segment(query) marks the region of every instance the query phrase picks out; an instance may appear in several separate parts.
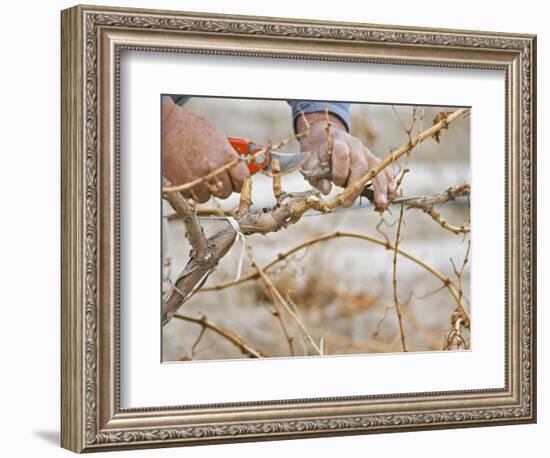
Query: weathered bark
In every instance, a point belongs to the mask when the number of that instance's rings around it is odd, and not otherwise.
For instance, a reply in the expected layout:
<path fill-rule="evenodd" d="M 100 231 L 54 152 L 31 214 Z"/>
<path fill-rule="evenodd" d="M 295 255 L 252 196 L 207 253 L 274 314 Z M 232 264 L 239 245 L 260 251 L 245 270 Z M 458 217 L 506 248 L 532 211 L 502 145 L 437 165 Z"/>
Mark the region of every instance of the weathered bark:
<path fill-rule="evenodd" d="M 215 268 L 222 257 L 226 254 L 233 244 L 237 234 L 233 228 L 229 227 L 215 234 L 209 238 L 206 237 L 196 215 L 195 207 L 179 193 L 164 193 L 164 197 L 169 202 L 186 226 L 186 236 L 192 247 L 189 260 L 186 266 L 175 282 L 167 300 L 163 305 L 162 313 L 163 323 L 168 322 L 171 317 L 182 303 L 194 294 Z M 164 187 L 171 185 L 165 178 Z"/>
<path fill-rule="evenodd" d="M 419 209 L 428 215 L 443 228 L 457 234 L 465 234 L 470 232 L 470 228 L 464 225 L 458 226 L 449 223 L 442 217 L 441 213 L 435 210 L 434 206 L 443 204 L 450 201 L 454 200 L 458 197 L 465 196 L 470 194 L 470 183 L 465 183 L 462 185 L 451 187 L 444 191 L 438 194 L 423 197 L 406 203 L 407 209 L 414 208 Z"/>

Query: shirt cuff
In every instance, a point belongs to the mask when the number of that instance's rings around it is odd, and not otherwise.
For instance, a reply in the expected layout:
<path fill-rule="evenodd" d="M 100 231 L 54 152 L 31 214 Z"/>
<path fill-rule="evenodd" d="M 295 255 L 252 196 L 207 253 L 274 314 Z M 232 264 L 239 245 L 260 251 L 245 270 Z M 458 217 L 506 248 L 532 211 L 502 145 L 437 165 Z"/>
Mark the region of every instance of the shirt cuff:
<path fill-rule="evenodd" d="M 302 101 L 299 100 L 295 101 L 288 101 L 288 102 L 292 109 L 292 114 L 295 131 L 296 129 L 296 121 L 303 111 L 304 114 L 318 112 L 324 112 L 327 107 L 329 112 L 330 113 L 338 117 L 344 124 L 348 133 L 350 130 L 350 103 L 313 101 Z"/>
<path fill-rule="evenodd" d="M 170 94 L 166 96 L 172 98 L 173 102 L 177 105 L 182 106 L 191 98 L 191 96 L 185 95 Z"/>

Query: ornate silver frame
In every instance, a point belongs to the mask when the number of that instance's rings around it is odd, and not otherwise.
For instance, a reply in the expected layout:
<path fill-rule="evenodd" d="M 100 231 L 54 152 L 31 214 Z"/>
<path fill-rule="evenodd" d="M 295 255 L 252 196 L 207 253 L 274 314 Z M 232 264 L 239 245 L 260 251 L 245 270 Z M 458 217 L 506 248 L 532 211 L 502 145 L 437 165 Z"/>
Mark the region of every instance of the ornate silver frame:
<path fill-rule="evenodd" d="M 61 445 L 75 452 L 337 435 L 534 422 L 536 417 L 536 283 L 536 152 L 535 148 L 536 126 L 536 36 L 526 35 L 403 27 L 129 9 L 78 6 L 62 11 L 62 406 Z M 179 52 L 399 64 L 505 70 L 506 77 L 506 267 L 506 385 L 504 389 L 314 399 L 184 407 L 175 406 L 146 409 L 121 409 L 119 404 L 118 333 L 118 217 L 117 188 L 119 58 L 125 48 L 147 52 Z"/>

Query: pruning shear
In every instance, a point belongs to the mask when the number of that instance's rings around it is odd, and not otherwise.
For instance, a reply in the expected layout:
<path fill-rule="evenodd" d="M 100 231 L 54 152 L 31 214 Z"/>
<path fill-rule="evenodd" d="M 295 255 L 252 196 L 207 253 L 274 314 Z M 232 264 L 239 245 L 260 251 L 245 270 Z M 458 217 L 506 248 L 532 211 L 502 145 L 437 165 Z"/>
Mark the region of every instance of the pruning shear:
<path fill-rule="evenodd" d="M 308 155 L 308 152 L 288 153 L 283 153 L 271 150 L 246 139 L 237 137 L 228 137 L 228 140 L 237 153 L 246 163 L 251 175 L 255 174 L 261 171 L 272 172 L 272 159 L 277 159 L 279 163 L 280 172 L 289 172 L 299 167 L 304 162 Z"/>

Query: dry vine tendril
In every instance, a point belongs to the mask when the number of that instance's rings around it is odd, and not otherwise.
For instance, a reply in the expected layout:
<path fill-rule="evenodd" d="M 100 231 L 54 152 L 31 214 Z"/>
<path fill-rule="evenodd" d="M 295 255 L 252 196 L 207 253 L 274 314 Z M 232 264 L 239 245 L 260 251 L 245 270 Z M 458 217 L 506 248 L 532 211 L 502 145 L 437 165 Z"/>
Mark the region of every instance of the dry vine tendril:
<path fill-rule="evenodd" d="M 394 305 L 399 325 L 398 341 L 403 351 L 408 351 L 405 327 L 406 315 L 401 308 L 409 302 L 402 303 L 398 296 L 398 258 L 403 257 L 413 262 L 441 282 L 438 290 L 446 289 L 455 305 L 450 318 L 451 327 L 446 336 L 443 350 L 469 348 L 462 330 L 470 328 L 470 318 L 465 301 L 462 280 L 470 249 L 470 243 L 460 270 L 453 266 L 456 281 L 432 267 L 416 256 L 400 248 L 405 213 L 410 210 L 421 210 L 443 229 L 457 235 L 466 236 L 471 229 L 465 224 L 457 225 L 449 222 L 443 217 L 438 207 L 459 197 L 468 196 L 470 192 L 469 182 L 455 185 L 439 193 L 418 198 L 399 205 L 396 236 L 392 244 L 385 235 L 385 240 L 362 233 L 338 231 L 322 235 L 299 244 L 262 266 L 256 260 L 251 246 L 247 244 L 252 272 L 233 280 L 207 287 L 202 286 L 223 257 L 229 252 L 239 233 L 246 237 L 256 234 L 268 234 L 298 223 L 308 210 L 326 214 L 343 205 L 345 199 L 359 190 L 364 190 L 374 177 L 387 167 L 396 165 L 402 157 L 406 160 L 418 145 L 431 138 L 440 143 L 442 132 L 458 119 L 468 116 L 470 109 L 459 109 L 452 113 L 440 113 L 431 127 L 413 136 L 413 131 L 417 125 L 417 111 L 414 107 L 411 125 L 407 127 L 395 112 L 408 139 L 401 147 L 394 150 L 377 165 L 335 197 L 325 201 L 320 193 L 313 189 L 303 192 L 288 192 L 283 189 L 278 163 L 273 164 L 271 176 L 276 206 L 261 211 L 252 209 L 253 182 L 251 178 L 245 180 L 241 192 L 239 206 L 229 213 L 221 212 L 234 220 L 208 238 L 197 217 L 199 210 L 203 214 L 219 214 L 220 210 L 199 209 L 179 192 L 197 185 L 236 165 L 240 159 L 235 159 L 204 177 L 182 185 L 175 185 L 164 178 L 163 185 L 163 196 L 176 212 L 170 217 L 180 219 L 185 226 L 187 238 L 192 248 L 188 263 L 173 283 L 171 290 L 163 304 L 162 316 L 164 326 L 173 318 L 200 326 L 201 331 L 191 354 L 207 329 L 228 341 L 250 357 L 267 357 L 266 353 L 245 341 L 238 335 L 213 323 L 204 316 L 197 318 L 176 312 L 193 294 L 225 289 L 254 280 L 259 281 L 274 305 L 273 316 L 277 319 L 291 355 L 296 354 L 296 340 L 289 330 L 289 323 L 297 327 L 306 352 L 319 355 L 327 354 L 328 337 L 318 335 L 300 319 L 298 305 L 290 296 L 281 293 L 270 277 L 273 267 L 305 248 L 339 238 L 353 238 L 375 244 L 392 252 L 393 264 L 392 280 Z M 302 172 L 306 180 L 330 177 L 330 165 L 323 163 L 307 172 Z M 406 162 L 397 181 L 400 189 L 409 170 Z M 275 150 L 294 140 L 294 136 L 269 147 Z M 330 131 L 327 124 L 328 145 L 331 145 Z"/>

